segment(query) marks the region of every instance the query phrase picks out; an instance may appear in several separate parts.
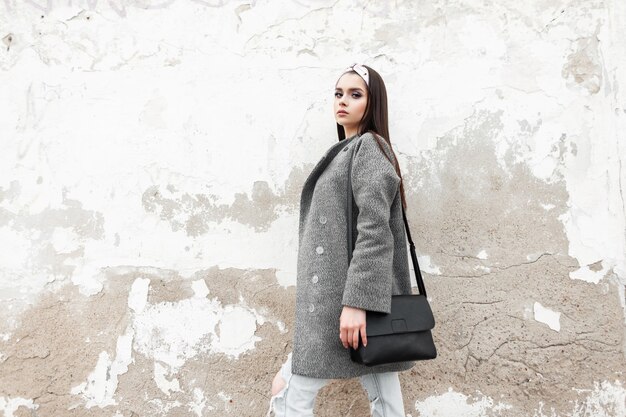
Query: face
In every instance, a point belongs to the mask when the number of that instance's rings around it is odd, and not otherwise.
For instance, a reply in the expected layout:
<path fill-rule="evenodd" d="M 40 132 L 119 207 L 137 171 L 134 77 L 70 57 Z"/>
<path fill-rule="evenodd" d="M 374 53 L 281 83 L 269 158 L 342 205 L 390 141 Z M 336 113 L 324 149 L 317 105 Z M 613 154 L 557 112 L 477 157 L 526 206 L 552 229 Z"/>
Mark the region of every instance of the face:
<path fill-rule="evenodd" d="M 336 123 L 343 126 L 346 133 L 346 138 L 356 133 L 359 122 L 364 114 L 368 99 L 367 92 L 367 86 L 364 80 L 358 74 L 352 73 L 346 73 L 341 76 L 336 85 L 335 92 L 334 111 Z"/>

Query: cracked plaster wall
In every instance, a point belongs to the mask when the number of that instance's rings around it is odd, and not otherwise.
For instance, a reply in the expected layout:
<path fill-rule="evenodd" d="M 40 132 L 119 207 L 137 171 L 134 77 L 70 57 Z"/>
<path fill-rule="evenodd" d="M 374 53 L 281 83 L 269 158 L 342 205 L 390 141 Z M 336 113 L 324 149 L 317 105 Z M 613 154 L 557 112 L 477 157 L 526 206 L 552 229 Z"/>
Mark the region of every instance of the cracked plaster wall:
<path fill-rule="evenodd" d="M 260 416 L 266 412 L 271 380 L 291 349 L 299 193 L 302 182 L 323 151 L 335 141 L 331 89 L 341 69 L 357 59 L 375 67 L 385 78 L 390 99 L 392 142 L 401 160 L 410 211 L 408 215 L 437 324 L 434 333 L 440 356 L 401 374 L 407 416 L 626 416 L 625 357 L 625 161 L 626 5 L 621 1 L 311 1 L 66 1 L 0 1 L 0 112 L 0 302 L 0 410 L 7 416 Z M 320 391 L 315 410 L 318 416 L 368 415 L 367 397 L 356 380 L 334 381 Z"/>

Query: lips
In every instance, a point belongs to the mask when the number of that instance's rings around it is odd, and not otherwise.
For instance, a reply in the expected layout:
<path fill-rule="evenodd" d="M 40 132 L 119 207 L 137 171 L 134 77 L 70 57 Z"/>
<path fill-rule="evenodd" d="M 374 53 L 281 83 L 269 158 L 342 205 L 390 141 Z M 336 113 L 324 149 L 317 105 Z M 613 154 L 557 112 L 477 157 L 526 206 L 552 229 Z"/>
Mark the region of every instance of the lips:
<path fill-rule="evenodd" d="M 346 111 L 342 110 L 341 110 L 336 113 L 338 114 L 348 114 Z"/>

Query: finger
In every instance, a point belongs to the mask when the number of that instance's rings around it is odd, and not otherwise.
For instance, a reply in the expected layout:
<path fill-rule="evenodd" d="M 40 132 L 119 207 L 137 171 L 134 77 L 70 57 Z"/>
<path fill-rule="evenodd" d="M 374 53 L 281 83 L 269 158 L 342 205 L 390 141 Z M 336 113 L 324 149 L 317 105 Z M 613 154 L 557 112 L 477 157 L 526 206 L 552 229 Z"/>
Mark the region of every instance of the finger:
<path fill-rule="evenodd" d="M 361 328 L 361 335 L 362 341 L 364 346 L 367 346 L 367 339 L 366 330 L 366 326 L 364 323 Z"/>
<path fill-rule="evenodd" d="M 352 329 L 348 329 L 347 332 L 347 344 L 350 346 L 352 346 L 353 331 Z"/>
<path fill-rule="evenodd" d="M 340 332 L 340 338 L 342 343 L 344 347 L 344 348 L 348 348 L 347 341 L 347 336 L 346 331 L 345 329 L 341 329 Z"/>
<path fill-rule="evenodd" d="M 355 349 L 357 349 L 359 345 L 359 330 L 358 328 L 354 331 L 352 341 L 354 350 Z"/>

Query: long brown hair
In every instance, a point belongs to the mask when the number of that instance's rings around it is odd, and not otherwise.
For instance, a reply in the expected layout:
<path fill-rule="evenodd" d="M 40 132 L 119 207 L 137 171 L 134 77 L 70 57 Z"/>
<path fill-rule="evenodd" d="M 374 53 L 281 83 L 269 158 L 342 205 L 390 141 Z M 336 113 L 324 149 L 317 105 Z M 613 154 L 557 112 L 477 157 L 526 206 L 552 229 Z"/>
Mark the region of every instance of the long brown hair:
<path fill-rule="evenodd" d="M 368 94 L 368 100 L 364 114 L 357 129 L 358 136 L 370 131 L 376 139 L 379 147 L 387 158 L 393 165 L 400 179 L 400 188 L 402 204 L 406 210 L 406 200 L 400 167 L 395 153 L 391 144 L 389 134 L 387 97 L 386 88 L 381 76 L 377 72 L 367 65 L 362 65 L 369 70 L 369 86 L 367 86 Z M 337 123 L 337 127 L 338 137 L 340 141 L 346 138 L 344 127 Z M 381 136 L 391 150 L 394 160 L 389 157 L 380 142 Z M 353 69 L 351 72 L 356 73 Z"/>

